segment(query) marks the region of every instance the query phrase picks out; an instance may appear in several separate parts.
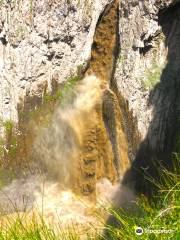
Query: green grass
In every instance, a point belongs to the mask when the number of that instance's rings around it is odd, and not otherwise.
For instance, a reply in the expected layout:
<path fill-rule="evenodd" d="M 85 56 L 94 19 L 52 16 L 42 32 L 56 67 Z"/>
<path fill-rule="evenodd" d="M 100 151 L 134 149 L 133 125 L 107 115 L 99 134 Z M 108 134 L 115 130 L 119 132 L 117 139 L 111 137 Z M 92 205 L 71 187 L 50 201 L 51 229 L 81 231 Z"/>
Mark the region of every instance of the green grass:
<path fill-rule="evenodd" d="M 43 220 L 43 219 L 37 217 L 32 217 L 31 221 L 30 222 L 26 219 L 28 215 L 20 216 L 20 215 L 15 219 L 7 218 L 6 227 L 1 226 L 0 233 L 0 240 L 57 240 L 61 239 L 66 240 L 66 239 L 71 240 L 76 240 L 80 239 L 77 234 L 76 234 L 74 229 L 66 231 L 62 229 L 59 225 L 53 226 L 55 225 L 46 224 Z"/>
<path fill-rule="evenodd" d="M 180 173 L 179 175 L 180 167 L 180 156 L 176 155 L 174 162 L 174 167 L 172 171 L 170 171 L 163 167 L 160 169 L 161 177 L 159 181 L 154 181 L 151 177 L 147 176 L 148 180 L 154 183 L 158 189 L 158 192 L 150 199 L 149 199 L 143 195 L 138 198 L 134 206 L 128 210 L 118 209 L 112 207 L 107 209 L 108 214 L 115 219 L 116 224 L 108 223 L 103 226 L 104 234 L 95 233 L 95 236 L 86 235 L 84 239 L 107 240 L 137 240 L 135 239 L 152 240 L 179 240 L 180 238 Z M 30 222 L 29 219 L 24 213 L 23 217 L 19 215 L 16 219 L 13 217 L 7 217 L 5 225 L 0 227 L 0 240 L 62 240 L 77 240 L 81 239 L 76 224 L 69 226 L 67 231 L 63 230 L 60 223 L 55 225 L 47 224 L 43 219 L 43 217 L 33 217 Z M 140 236 L 136 235 L 135 231 L 137 227 L 141 227 L 145 232 Z M 147 231 L 158 231 L 163 229 L 171 232 L 162 234 L 156 233 L 147 233 Z M 92 226 L 92 229 L 96 229 L 96 226 Z"/>
<path fill-rule="evenodd" d="M 155 239 L 159 240 L 164 239 L 180 240 L 180 156 L 176 155 L 174 161 L 174 166 L 172 171 L 167 170 L 165 167 L 161 166 L 160 173 L 160 181 L 155 181 L 151 177 L 147 176 L 148 180 L 156 186 L 158 191 L 151 199 L 149 199 L 143 195 L 139 197 L 136 203 L 136 207 L 137 211 L 130 211 L 128 212 L 121 209 L 115 209 L 111 208 L 109 211 L 116 220 L 121 227 L 114 226 L 110 224 L 107 226 L 108 240 L 113 239 L 122 239 L 126 240 L 131 239 L 144 239 L 142 240 L 151 239 Z M 156 230 L 163 230 L 163 229 L 172 231 L 170 233 L 162 234 L 148 233 L 148 231 Z M 136 227 L 141 227 L 145 232 L 140 236 L 135 234 Z"/>

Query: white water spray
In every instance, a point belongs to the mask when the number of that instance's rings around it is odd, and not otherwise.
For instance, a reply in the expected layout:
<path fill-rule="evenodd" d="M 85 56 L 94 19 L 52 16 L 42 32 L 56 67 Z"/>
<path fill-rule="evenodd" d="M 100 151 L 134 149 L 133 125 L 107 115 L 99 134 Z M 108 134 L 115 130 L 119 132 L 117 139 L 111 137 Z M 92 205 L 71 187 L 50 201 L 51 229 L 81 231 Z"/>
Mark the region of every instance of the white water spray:
<path fill-rule="evenodd" d="M 34 144 L 34 153 L 37 160 L 42 162 L 46 167 L 47 171 L 59 181 L 65 187 L 69 187 L 71 183 L 71 176 L 77 167 L 77 161 L 79 157 L 80 151 L 81 146 L 83 142 L 84 122 L 90 117 L 89 114 L 92 109 L 96 103 L 100 100 L 101 95 L 100 82 L 95 76 L 89 76 L 84 78 L 78 86 L 74 90 L 68 101 L 64 106 L 58 105 L 53 116 L 52 121 L 49 127 L 41 130 Z"/>

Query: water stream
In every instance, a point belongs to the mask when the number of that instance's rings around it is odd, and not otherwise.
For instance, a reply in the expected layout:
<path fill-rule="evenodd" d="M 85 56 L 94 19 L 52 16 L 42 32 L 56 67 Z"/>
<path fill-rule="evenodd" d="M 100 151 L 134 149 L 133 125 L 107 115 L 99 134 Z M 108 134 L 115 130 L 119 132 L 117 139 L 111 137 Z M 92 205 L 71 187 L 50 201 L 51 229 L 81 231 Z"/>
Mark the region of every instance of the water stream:
<path fill-rule="evenodd" d="M 120 188 L 120 180 L 130 165 L 127 138 L 121 121 L 122 113 L 116 93 L 111 86 L 111 81 L 115 64 L 118 41 L 118 1 L 115 0 L 109 5 L 105 9 L 98 21 L 94 38 L 94 42 L 92 48 L 92 56 L 87 70 L 84 77 L 76 86 L 65 104 L 57 104 L 49 126 L 38 130 L 38 136 L 34 139 L 32 148 L 38 166 L 43 166 L 45 170 L 42 174 L 37 173 L 29 174 L 25 177 L 15 180 L 9 185 L 2 189 L 0 195 L 0 205 L 1 209 L 4 214 L 14 214 L 14 210 L 21 212 L 29 212 L 38 211 L 42 212 L 45 218 L 53 221 L 59 219 L 64 223 L 74 220 L 80 223 L 86 223 L 90 221 L 95 221 L 93 214 L 99 207 L 100 202 L 116 201 L 115 197 L 118 191 L 121 200 L 117 199 L 119 203 L 126 202 L 127 198 L 133 198 L 133 194 L 126 189 Z"/>

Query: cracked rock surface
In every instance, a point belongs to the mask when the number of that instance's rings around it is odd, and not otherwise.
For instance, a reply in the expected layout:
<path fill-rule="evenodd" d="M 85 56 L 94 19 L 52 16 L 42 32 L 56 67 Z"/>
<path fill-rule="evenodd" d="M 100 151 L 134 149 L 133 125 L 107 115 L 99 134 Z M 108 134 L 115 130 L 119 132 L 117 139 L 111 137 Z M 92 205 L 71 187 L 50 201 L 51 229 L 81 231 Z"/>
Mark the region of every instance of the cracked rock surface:
<path fill-rule="evenodd" d="M 50 92 L 53 77 L 59 82 L 66 80 L 71 74 L 75 72 L 77 67 L 86 62 L 90 55 L 91 46 L 97 21 L 106 4 L 110 2 L 109 0 L 91 1 L 82 0 L 78 1 L 73 0 L 71 1 L 63 0 L 60 2 L 55 0 L 51 1 L 47 0 L 9 2 L 4 0 L 0 4 L 0 117 L 2 121 L 11 120 L 18 122 L 18 114 L 17 107 L 18 103 L 23 102 L 24 97 L 37 96 L 41 98 L 43 91 L 46 86 Z"/>
<path fill-rule="evenodd" d="M 35 96 L 41 99 L 45 89 L 52 90 L 52 81 L 54 79 L 60 83 L 66 80 L 71 74 L 75 72 L 78 66 L 86 64 L 91 54 L 91 47 L 96 26 L 99 17 L 104 9 L 105 5 L 111 2 L 110 0 L 88 1 L 84 0 L 74 1 L 62 0 L 60 4 L 57 0 L 28 1 L 24 0 L 12 3 L 4 0 L 0 4 L 0 116 L 1 122 L 11 119 L 18 123 L 18 104 L 24 104 L 24 98 L 30 99 Z M 179 15 L 178 0 L 146 0 L 142 1 L 132 0 L 121 0 L 120 5 L 119 23 L 120 25 L 120 55 L 116 66 L 115 77 L 120 93 L 128 103 L 129 108 L 137 120 L 138 128 L 142 141 L 148 135 L 148 141 L 152 147 L 160 145 L 163 149 L 166 137 L 172 135 L 171 126 L 174 123 L 172 106 L 177 105 L 177 97 L 171 98 L 173 94 L 177 95 L 174 86 L 175 81 L 162 81 L 163 73 L 167 66 L 170 55 L 175 54 L 177 62 L 173 64 L 172 71 L 173 78 L 178 69 L 179 50 L 178 45 L 178 37 Z M 163 93 L 168 87 L 168 93 L 166 97 Z M 165 16 L 162 23 L 160 15 Z M 173 12 L 168 16 L 167 12 Z M 162 118 L 166 120 L 162 124 Z M 177 11 L 172 10 L 174 7 Z"/>
<path fill-rule="evenodd" d="M 121 53 L 117 65 L 115 76 L 120 92 L 128 102 L 129 107 L 137 121 L 139 131 L 143 140 L 146 138 L 147 142 L 152 149 L 157 148 L 165 149 L 168 144 L 165 140 L 168 136 L 171 139 L 173 128 L 175 112 L 172 106 L 176 105 L 175 97 L 178 93 L 175 87 L 176 80 L 175 75 L 179 68 L 178 63 L 179 48 L 178 43 L 179 9 L 178 5 L 179 1 L 148 0 L 142 1 L 127 0 L 122 0 L 120 8 L 120 45 Z M 169 57 L 173 54 L 176 59 L 173 64 Z M 167 66 L 170 72 L 173 77 L 168 76 Z M 177 80 L 177 86 L 179 86 L 179 80 Z M 170 64 L 175 67 L 169 68 Z M 163 15 L 163 22 L 160 20 Z"/>

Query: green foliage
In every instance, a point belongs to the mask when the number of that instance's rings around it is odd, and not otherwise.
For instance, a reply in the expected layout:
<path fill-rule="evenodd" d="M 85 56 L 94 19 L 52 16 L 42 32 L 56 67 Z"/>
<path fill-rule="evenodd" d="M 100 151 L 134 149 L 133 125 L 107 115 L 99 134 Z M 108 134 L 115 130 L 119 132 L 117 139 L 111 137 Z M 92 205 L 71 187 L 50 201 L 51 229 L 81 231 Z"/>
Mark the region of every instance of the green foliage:
<path fill-rule="evenodd" d="M 39 216 L 33 216 L 31 220 L 27 218 L 31 218 L 26 214 L 22 215 L 19 214 L 16 218 L 11 217 L 7 218 L 7 223 L 5 228 L 1 227 L 0 235 L 0 239 L 3 240 L 80 240 L 80 238 L 76 232 L 75 230 L 75 226 L 71 226 L 68 230 L 64 230 L 58 225 L 55 226 L 50 224 L 46 224 L 43 219 Z"/>
<path fill-rule="evenodd" d="M 59 92 L 59 96 L 61 100 L 65 99 L 65 98 L 71 94 L 72 94 L 72 92 L 74 88 L 74 87 L 76 84 L 80 79 L 80 77 L 78 76 L 70 76 L 67 82 L 63 88 L 61 92 Z"/>
<path fill-rule="evenodd" d="M 145 76 L 141 80 L 142 85 L 145 90 L 149 90 L 153 89 L 155 85 L 159 82 L 160 82 L 160 80 L 162 72 L 162 68 L 163 67 L 159 66 L 156 62 L 152 67 L 145 72 Z"/>
<path fill-rule="evenodd" d="M 8 153 L 10 157 L 15 157 L 16 155 L 18 145 L 17 144 L 17 139 L 14 135 L 10 140 L 9 147 L 9 152 Z"/>
<path fill-rule="evenodd" d="M 173 171 L 169 171 L 162 166 L 161 171 L 161 178 L 158 183 L 151 178 L 148 179 L 151 181 L 158 187 L 159 193 L 150 200 L 143 196 L 139 197 L 136 204 L 136 212 L 129 211 L 129 212 L 124 211 L 121 209 L 109 209 L 110 214 L 115 218 L 119 225 L 118 227 L 110 224 L 106 226 L 108 240 L 115 239 L 122 239 L 126 240 L 131 239 L 142 239 L 144 240 L 149 239 L 153 239 L 162 240 L 160 239 L 176 240 L 180 239 L 180 159 L 176 154 Z M 140 236 L 136 235 L 135 231 L 137 227 L 141 227 L 145 232 Z M 152 230 L 170 230 L 170 233 L 153 233 Z"/>
<path fill-rule="evenodd" d="M 10 120 L 8 120 L 3 123 L 3 124 L 6 131 L 7 132 L 11 132 L 13 129 L 13 122 Z"/>
<path fill-rule="evenodd" d="M 55 95 L 45 94 L 43 97 L 44 102 L 48 102 L 55 101 L 56 100 L 56 96 Z"/>
<path fill-rule="evenodd" d="M 54 95 L 46 94 L 45 94 L 43 98 L 44 102 L 50 102 L 59 100 L 60 101 L 64 101 L 70 94 L 71 96 L 72 90 L 73 92 L 74 87 L 79 80 L 80 80 L 80 76 L 79 75 L 73 76 L 74 75 L 70 76 L 65 84 L 62 88 L 63 89 L 59 89 Z"/>
<path fill-rule="evenodd" d="M 147 240 L 180 240 L 180 172 L 180 160 L 178 155 L 176 153 L 174 163 L 174 167 L 171 172 L 163 167 L 161 169 L 161 179 L 157 182 L 152 182 L 159 187 L 159 193 L 150 200 L 143 195 L 138 198 L 137 201 L 133 207 L 126 210 L 110 207 L 107 211 L 111 217 L 114 217 L 116 224 L 108 223 L 104 225 L 104 233 L 98 234 L 96 227 L 92 225 L 92 227 L 95 231 L 94 235 L 88 234 L 82 239 L 107 240 L 134 240 L 138 239 Z M 50 225 L 46 223 L 41 216 L 32 217 L 31 221 L 25 212 L 23 216 L 18 215 L 16 219 L 11 214 L 7 219 L 7 225 L 1 227 L 0 236 L 0 240 L 48 240 L 77 240 L 81 239 L 80 232 L 76 225 L 68 227 L 64 231 L 60 223 L 56 225 Z M 136 227 L 141 227 L 145 232 L 140 236 L 135 233 Z M 170 233 L 153 233 L 152 230 L 170 230 Z M 153 178 L 148 180 L 153 181 Z"/>
<path fill-rule="evenodd" d="M 5 145 L 8 150 L 8 156 L 11 157 L 15 157 L 17 150 L 17 137 L 14 132 L 15 128 L 13 122 L 10 120 L 8 120 L 4 122 L 3 125 L 5 129 L 6 134 L 6 138 L 8 139 L 5 140 L 1 139 L 0 142 L 0 156 L 1 158 L 4 154 L 4 147 Z"/>

